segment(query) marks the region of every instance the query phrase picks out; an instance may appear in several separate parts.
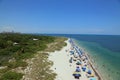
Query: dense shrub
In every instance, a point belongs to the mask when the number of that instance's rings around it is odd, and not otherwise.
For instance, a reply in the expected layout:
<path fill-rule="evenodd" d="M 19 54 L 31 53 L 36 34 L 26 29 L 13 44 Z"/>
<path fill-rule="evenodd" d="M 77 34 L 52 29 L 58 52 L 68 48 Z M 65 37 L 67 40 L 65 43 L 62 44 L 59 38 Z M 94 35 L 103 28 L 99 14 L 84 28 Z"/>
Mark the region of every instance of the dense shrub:
<path fill-rule="evenodd" d="M 20 80 L 22 78 L 23 74 L 10 71 L 7 72 L 1 76 L 0 80 Z"/>
<path fill-rule="evenodd" d="M 55 38 L 54 37 L 46 36 L 42 36 L 29 34 L 25 34 L 11 33 L 0 33 L 0 66 L 7 66 L 7 69 L 3 70 L 4 71 L 0 70 L 0 78 L 1 76 L 0 80 L 20 80 L 22 76 L 22 74 L 14 72 L 11 72 L 12 69 L 19 67 L 23 67 L 27 66 L 27 63 L 22 61 L 24 60 L 22 59 L 27 59 L 33 57 L 36 52 L 36 51 L 40 50 L 38 51 L 44 50 L 47 46 L 48 43 L 53 42 Z M 9 62 L 10 59 L 15 59 L 15 61 L 13 61 Z M 35 41 L 34 41 L 33 38 L 39 39 Z M 13 43 L 18 43 L 16 44 Z"/>
<path fill-rule="evenodd" d="M 7 64 L 8 68 L 16 68 L 20 66 L 20 67 L 24 67 L 27 66 L 27 63 L 20 60 L 21 61 L 9 62 Z"/>
<path fill-rule="evenodd" d="M 0 33 L 0 57 L 8 58 L 8 56 L 14 58 L 18 60 L 22 59 L 26 59 L 32 56 L 33 56 L 34 53 L 39 50 L 43 50 L 47 47 L 46 44 L 54 41 L 55 38 L 54 37 L 46 36 L 41 36 L 29 34 L 25 34 L 11 33 Z M 39 39 L 37 41 L 33 41 L 33 38 Z M 19 44 L 15 45 L 14 44 L 15 42 Z M 3 60 L 2 62 L 4 62 Z"/>

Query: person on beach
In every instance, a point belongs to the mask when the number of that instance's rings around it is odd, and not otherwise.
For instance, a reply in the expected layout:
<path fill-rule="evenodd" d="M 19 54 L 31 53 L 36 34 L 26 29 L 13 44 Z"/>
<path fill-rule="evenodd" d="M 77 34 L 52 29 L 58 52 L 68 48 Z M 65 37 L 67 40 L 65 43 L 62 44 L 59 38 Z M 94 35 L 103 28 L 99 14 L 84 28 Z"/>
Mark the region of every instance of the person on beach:
<path fill-rule="evenodd" d="M 69 60 L 70 63 L 72 63 L 73 58 L 71 57 Z"/>

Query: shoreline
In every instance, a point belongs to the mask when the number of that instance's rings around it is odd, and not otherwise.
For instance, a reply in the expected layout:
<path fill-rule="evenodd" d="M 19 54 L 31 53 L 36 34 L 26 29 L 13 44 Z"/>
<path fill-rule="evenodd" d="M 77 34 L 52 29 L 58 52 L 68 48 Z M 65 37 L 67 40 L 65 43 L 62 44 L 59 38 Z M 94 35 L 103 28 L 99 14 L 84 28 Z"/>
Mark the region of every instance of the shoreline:
<path fill-rule="evenodd" d="M 89 61 L 89 63 L 94 72 L 98 78 L 98 80 L 103 80 L 102 76 L 101 75 L 92 62 L 92 58 L 91 60 L 90 55 L 88 55 L 88 53 L 84 51 L 83 51 L 85 55 L 86 55 Z M 75 43 L 78 47 L 82 49 L 82 50 L 84 50 L 81 46 L 77 45 L 76 41 Z"/>
<path fill-rule="evenodd" d="M 87 53 L 84 54 L 88 57 L 89 63 L 91 67 L 97 76 L 98 78 L 98 80 L 103 80 L 100 74 L 91 61 L 92 61 L 88 55 Z"/>
<path fill-rule="evenodd" d="M 69 61 L 70 55 L 68 55 L 69 53 L 69 51 L 67 52 L 66 50 L 70 50 L 71 47 L 73 47 L 69 41 L 69 37 L 67 41 L 65 41 L 67 44 L 68 45 L 64 47 L 59 51 L 57 51 L 50 53 L 49 60 L 51 60 L 53 63 L 53 67 L 52 65 L 51 70 L 57 74 L 57 76 L 55 80 L 69 80 L 67 79 L 72 80 L 76 80 L 72 75 L 76 67 L 75 63 L 72 63 L 72 67 L 70 67 L 70 65 Z M 88 59 L 88 63 L 91 70 L 92 68 L 93 73 L 94 73 L 96 78 L 98 79 L 96 80 L 103 80 L 99 73 L 94 66 L 91 61 L 90 57 L 85 53 L 85 55 Z M 82 76 L 80 80 L 89 80 L 89 78 L 87 78 L 85 72 L 81 72 Z M 83 50 L 82 48 L 81 48 L 77 45 L 79 48 Z M 75 45 L 76 47 L 76 44 L 74 41 Z M 63 75 L 68 74 L 65 76 Z"/>

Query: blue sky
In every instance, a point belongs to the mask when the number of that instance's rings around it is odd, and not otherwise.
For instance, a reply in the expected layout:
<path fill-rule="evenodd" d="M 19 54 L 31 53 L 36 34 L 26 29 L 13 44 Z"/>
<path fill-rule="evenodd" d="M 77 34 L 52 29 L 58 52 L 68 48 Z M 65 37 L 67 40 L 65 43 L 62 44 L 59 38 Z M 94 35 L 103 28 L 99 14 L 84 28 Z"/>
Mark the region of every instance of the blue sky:
<path fill-rule="evenodd" d="M 120 35 L 120 0 L 0 0 L 0 32 L 3 31 L 9 31 L 13 30 L 17 32 L 30 33 L 56 33 L 75 34 L 111 34 L 116 35 L 114 34 Z"/>

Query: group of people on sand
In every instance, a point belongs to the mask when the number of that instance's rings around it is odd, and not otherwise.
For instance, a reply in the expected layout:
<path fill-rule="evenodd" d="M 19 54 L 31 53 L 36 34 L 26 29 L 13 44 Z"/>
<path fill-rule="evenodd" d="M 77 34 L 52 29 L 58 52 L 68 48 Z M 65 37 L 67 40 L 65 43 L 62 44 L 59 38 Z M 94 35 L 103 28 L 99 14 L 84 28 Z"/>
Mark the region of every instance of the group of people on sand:
<path fill-rule="evenodd" d="M 70 59 L 69 60 L 70 64 L 74 63 L 76 64 L 76 68 L 74 72 L 73 73 L 74 78 L 76 79 L 80 79 L 81 75 L 82 77 L 81 72 L 85 72 L 86 76 L 89 78 L 94 77 L 94 75 L 92 71 L 93 70 L 90 70 L 89 66 L 89 62 L 87 57 L 84 53 L 80 55 L 77 53 L 79 51 L 75 51 L 77 50 L 73 47 L 72 46 L 69 52 L 70 53 L 69 56 L 70 54 Z M 72 65 L 70 65 L 70 66 L 71 66 Z M 90 78 L 90 80 L 91 80 L 91 79 Z"/>

